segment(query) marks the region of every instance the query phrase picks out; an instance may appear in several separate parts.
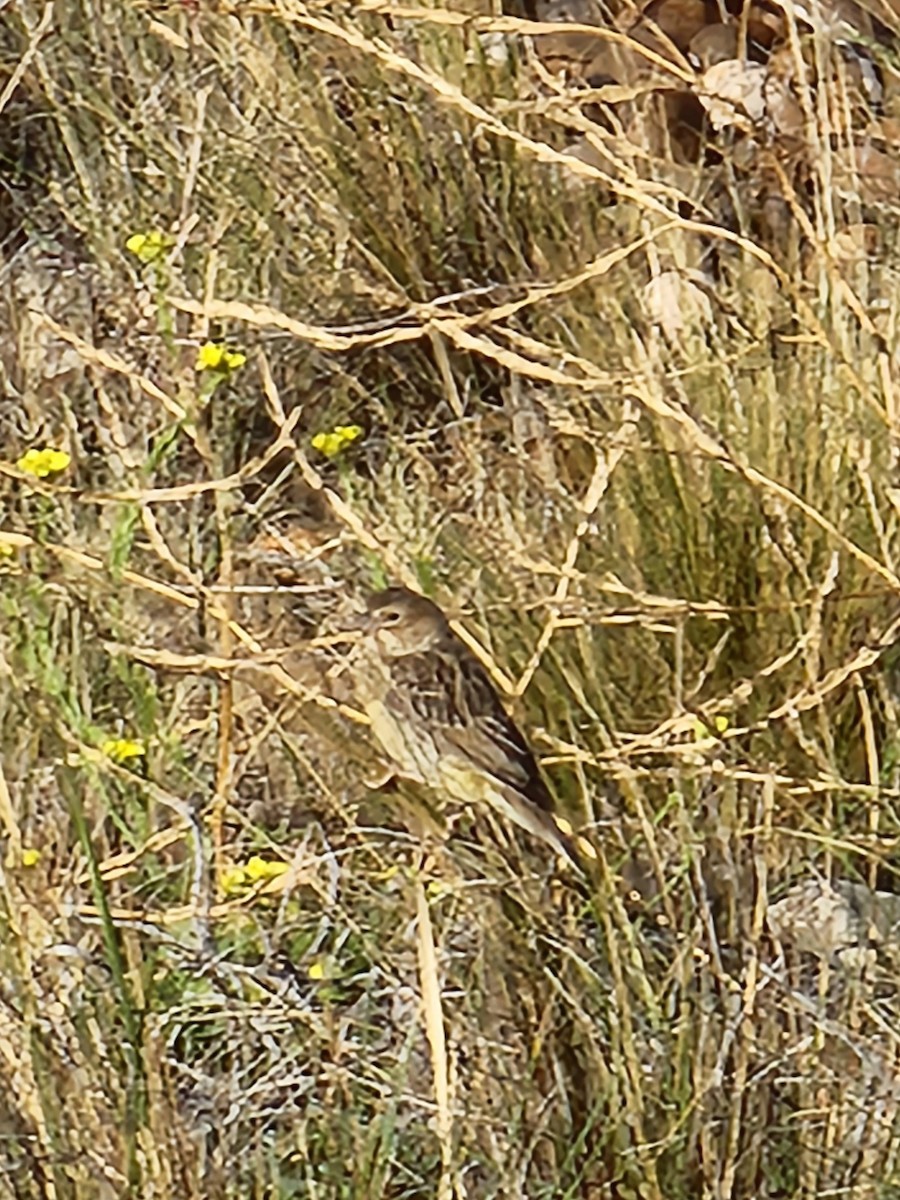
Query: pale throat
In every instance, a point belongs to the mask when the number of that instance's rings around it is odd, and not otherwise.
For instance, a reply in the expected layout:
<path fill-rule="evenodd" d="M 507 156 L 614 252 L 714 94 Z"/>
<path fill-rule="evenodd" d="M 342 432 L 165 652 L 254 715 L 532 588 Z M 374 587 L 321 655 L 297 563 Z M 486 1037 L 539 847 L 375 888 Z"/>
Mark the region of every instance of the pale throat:
<path fill-rule="evenodd" d="M 401 639 L 393 630 L 383 630 L 376 634 L 376 640 L 382 654 L 388 658 L 402 658 L 425 651 L 431 648 L 438 639 L 438 633 L 434 629 L 426 628 L 418 631 L 414 629 L 405 631 Z"/>

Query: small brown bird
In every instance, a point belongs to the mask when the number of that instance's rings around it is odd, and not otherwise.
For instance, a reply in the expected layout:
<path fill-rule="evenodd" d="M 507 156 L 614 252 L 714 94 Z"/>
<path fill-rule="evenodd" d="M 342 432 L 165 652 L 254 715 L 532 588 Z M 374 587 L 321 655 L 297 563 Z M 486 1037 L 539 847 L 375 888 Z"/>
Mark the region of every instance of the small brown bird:
<path fill-rule="evenodd" d="M 553 816 L 553 804 L 534 757 L 517 726 L 504 709 L 484 667 L 454 634 L 442 610 L 428 599 L 402 587 L 391 587 L 368 598 L 366 613 L 355 624 L 364 631 L 362 660 L 357 685 L 362 705 L 397 776 L 426 785 L 464 803 L 484 801 L 581 868 L 581 857 L 574 843 Z"/>

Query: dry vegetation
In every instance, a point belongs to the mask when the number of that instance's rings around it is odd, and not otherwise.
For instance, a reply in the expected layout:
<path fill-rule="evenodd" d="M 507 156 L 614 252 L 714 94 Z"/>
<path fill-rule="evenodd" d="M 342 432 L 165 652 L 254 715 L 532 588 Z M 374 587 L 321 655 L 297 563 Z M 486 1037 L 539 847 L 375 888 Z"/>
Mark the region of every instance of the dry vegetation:
<path fill-rule="evenodd" d="M 28 1198 L 618 1198 L 897 1197 L 900 1193 L 898 838 L 898 307 L 897 54 L 890 38 L 863 39 L 885 82 L 877 110 L 852 89 L 836 39 L 782 17 L 782 106 L 774 116 L 726 109 L 685 148 L 662 120 L 660 90 L 697 92 L 689 60 L 638 87 L 561 75 L 526 7 L 462 23 L 438 5 L 245 3 L 14 0 L 0 5 L 0 830 L 0 1195 Z M 432 798 L 366 790 L 375 755 L 353 713 L 352 679 L 334 631 L 367 590 L 390 579 L 420 586 L 453 611 L 478 645 L 543 760 L 561 809 L 601 851 L 593 904 L 555 877 L 543 849 L 473 813 L 444 813 Z M 197 372 L 198 347 L 219 338 L 248 356 L 234 372 Z M 38 478 L 15 465 L 29 449 L 50 446 L 72 456 L 67 469 Z M 364 433 L 330 459 L 311 440 L 344 424 Z M 128 253 L 128 238 L 159 231 L 160 255 Z"/>

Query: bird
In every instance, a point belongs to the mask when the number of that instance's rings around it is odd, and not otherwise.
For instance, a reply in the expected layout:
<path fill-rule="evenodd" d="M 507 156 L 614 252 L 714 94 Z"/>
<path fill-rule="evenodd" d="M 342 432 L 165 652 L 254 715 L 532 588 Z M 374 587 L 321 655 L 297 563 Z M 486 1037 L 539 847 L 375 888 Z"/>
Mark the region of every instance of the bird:
<path fill-rule="evenodd" d="M 393 586 L 369 596 L 365 613 L 351 622 L 362 634 L 360 662 L 354 686 L 376 737 L 392 766 L 388 776 L 418 783 L 465 804 L 486 802 L 500 814 L 540 840 L 583 872 L 583 851 L 553 814 L 553 801 L 525 738 L 503 705 L 484 667 L 453 631 L 444 612 L 433 601 L 405 587 Z"/>

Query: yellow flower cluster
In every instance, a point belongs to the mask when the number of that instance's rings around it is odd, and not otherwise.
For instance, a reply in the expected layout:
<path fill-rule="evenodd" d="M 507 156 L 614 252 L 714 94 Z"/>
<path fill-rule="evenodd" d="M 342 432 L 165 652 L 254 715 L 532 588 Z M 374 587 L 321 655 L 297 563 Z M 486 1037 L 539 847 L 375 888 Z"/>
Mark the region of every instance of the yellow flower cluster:
<path fill-rule="evenodd" d="M 39 849 L 31 847 L 23 847 L 21 853 L 21 863 L 24 868 L 31 868 L 36 866 L 42 857 L 42 853 Z"/>
<path fill-rule="evenodd" d="M 198 355 L 195 365 L 195 370 L 215 372 L 220 375 L 226 376 L 240 369 L 247 361 L 246 355 L 239 351 L 230 349 L 225 344 L 213 342 L 207 342 L 199 348 Z"/>
<path fill-rule="evenodd" d="M 135 233 L 128 238 L 125 244 L 127 250 L 139 258 L 141 262 L 148 264 L 156 261 L 163 257 L 174 244 L 175 239 L 170 235 L 158 230 L 141 233 Z"/>
<path fill-rule="evenodd" d="M 311 440 L 312 447 L 330 459 L 334 458 L 347 447 L 362 437 L 364 431 L 360 425 L 338 425 L 332 431 L 319 433 L 313 436 Z"/>
<path fill-rule="evenodd" d="M 71 464 L 71 457 L 67 452 L 52 448 L 32 448 L 19 458 L 16 465 L 20 471 L 38 478 L 43 478 L 63 471 Z"/>
<path fill-rule="evenodd" d="M 116 763 L 124 763 L 131 759 L 142 757 L 146 755 L 146 747 L 142 742 L 128 739 L 107 739 L 101 746 L 101 752 Z"/>
<path fill-rule="evenodd" d="M 267 860 L 255 854 L 243 865 L 236 864 L 228 867 L 221 873 L 220 884 L 223 894 L 230 895 L 239 893 L 254 883 L 278 878 L 288 872 L 290 868 L 289 864 L 279 860 Z"/>

